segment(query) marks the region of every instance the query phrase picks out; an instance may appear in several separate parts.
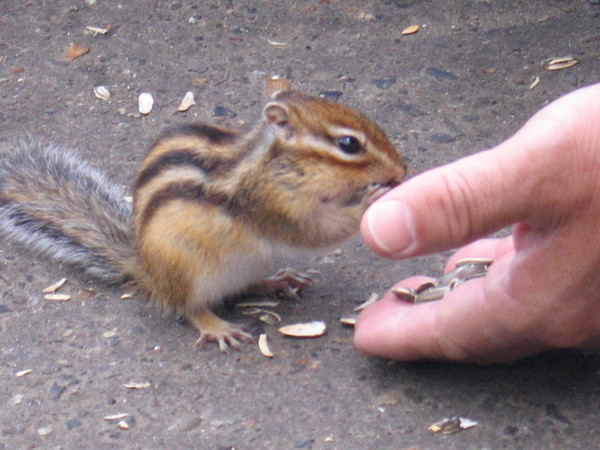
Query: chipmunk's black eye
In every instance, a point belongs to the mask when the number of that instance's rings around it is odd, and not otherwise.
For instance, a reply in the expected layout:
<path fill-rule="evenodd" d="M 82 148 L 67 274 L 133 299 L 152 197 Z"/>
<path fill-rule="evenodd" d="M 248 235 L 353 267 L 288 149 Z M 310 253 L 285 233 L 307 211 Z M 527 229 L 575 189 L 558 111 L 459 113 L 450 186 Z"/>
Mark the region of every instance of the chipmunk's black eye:
<path fill-rule="evenodd" d="M 363 148 L 359 141 L 355 137 L 351 136 L 343 136 L 337 139 L 337 145 L 339 149 L 345 153 L 350 155 L 354 155 L 359 153 L 363 151 Z"/>

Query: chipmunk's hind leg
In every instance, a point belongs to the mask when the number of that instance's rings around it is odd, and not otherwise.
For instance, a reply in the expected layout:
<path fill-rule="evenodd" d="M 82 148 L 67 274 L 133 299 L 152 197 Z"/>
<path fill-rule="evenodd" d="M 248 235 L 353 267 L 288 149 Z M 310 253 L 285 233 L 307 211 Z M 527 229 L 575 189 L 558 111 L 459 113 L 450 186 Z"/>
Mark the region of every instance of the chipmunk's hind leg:
<path fill-rule="evenodd" d="M 239 326 L 231 323 L 220 318 L 215 314 L 209 310 L 202 310 L 195 313 L 186 315 L 194 327 L 199 331 L 200 335 L 195 344 L 197 348 L 203 348 L 206 342 L 216 342 L 222 352 L 227 352 L 230 347 L 236 350 L 240 350 L 240 341 L 252 343 L 254 341 L 253 337 Z"/>

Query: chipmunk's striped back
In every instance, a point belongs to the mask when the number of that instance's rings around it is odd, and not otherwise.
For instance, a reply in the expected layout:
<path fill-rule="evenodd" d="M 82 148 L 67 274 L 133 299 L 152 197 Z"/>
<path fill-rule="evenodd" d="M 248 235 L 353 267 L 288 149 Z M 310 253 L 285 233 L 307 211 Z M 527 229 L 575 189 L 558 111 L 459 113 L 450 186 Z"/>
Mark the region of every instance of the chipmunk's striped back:
<path fill-rule="evenodd" d="M 200 124 L 174 128 L 166 131 L 154 144 L 141 165 L 134 185 L 135 203 L 134 227 L 138 236 L 162 205 L 173 200 L 196 202 L 201 201 L 223 204 L 229 202 L 229 197 L 222 192 L 216 192 L 209 188 L 213 180 L 230 174 L 233 166 L 239 162 L 240 155 L 233 152 L 231 147 L 238 138 L 237 134 L 226 129 Z"/>

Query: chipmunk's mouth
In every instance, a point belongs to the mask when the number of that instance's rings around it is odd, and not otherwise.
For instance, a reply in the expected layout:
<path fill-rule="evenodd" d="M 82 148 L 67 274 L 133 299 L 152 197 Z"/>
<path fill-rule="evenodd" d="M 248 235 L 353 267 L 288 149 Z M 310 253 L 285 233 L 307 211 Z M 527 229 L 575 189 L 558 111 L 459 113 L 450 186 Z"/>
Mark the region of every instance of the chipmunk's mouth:
<path fill-rule="evenodd" d="M 394 187 L 399 184 L 396 182 L 389 182 L 384 184 L 372 184 L 367 187 L 366 198 L 367 204 L 369 205 L 373 203 L 380 198 Z"/>
<path fill-rule="evenodd" d="M 340 196 L 324 197 L 321 198 L 321 202 L 326 203 L 336 203 L 343 207 L 352 207 L 361 204 L 368 206 L 374 202 L 400 183 L 396 180 L 392 180 L 385 183 L 373 183 L 365 186 L 344 197 Z"/>

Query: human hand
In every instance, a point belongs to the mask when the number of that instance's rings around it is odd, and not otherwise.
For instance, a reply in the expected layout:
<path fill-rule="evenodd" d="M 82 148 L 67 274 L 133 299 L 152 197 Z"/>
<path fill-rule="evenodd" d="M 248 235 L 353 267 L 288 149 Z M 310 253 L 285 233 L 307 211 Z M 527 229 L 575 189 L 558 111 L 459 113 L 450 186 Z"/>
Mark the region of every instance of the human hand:
<path fill-rule="evenodd" d="M 363 239 L 377 253 L 390 258 L 406 258 L 465 245 L 448 262 L 445 272 L 452 270 L 455 259 L 469 257 L 487 257 L 495 260 L 485 277 L 471 280 L 459 286 L 439 301 L 417 305 L 400 301 L 390 292 L 361 313 L 355 327 L 354 345 L 363 352 L 398 360 L 443 359 L 484 363 L 508 361 L 552 348 L 596 346 L 600 341 L 600 164 L 600 88 L 600 84 L 578 90 L 550 104 L 535 115 L 512 137 L 496 147 L 424 173 L 396 188 L 377 201 L 364 215 L 361 227 Z M 474 240 L 513 224 L 513 233 L 509 238 Z M 425 277 L 413 277 L 398 284 L 407 287 L 417 287 Z"/>

